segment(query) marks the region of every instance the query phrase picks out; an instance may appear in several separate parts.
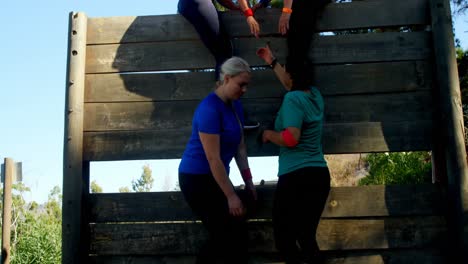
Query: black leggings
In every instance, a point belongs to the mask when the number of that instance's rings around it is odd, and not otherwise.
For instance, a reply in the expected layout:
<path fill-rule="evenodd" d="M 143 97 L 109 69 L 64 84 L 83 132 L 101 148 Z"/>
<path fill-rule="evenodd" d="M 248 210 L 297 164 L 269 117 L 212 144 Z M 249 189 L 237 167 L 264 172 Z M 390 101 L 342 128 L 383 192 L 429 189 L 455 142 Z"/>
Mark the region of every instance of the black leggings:
<path fill-rule="evenodd" d="M 307 68 L 311 66 L 311 63 L 308 58 L 309 54 L 309 50 L 316 26 L 317 19 L 320 13 L 327 4 L 331 2 L 331 0 L 294 0 L 292 6 L 293 12 L 290 17 L 289 28 L 287 39 L 288 53 L 286 61 L 286 68 L 289 73 L 293 74 L 300 74 L 292 77 L 299 82 L 298 78 L 303 78 L 303 75 L 309 75 L 308 77 L 310 81 L 314 82 L 313 76 L 310 76 L 310 72 Z M 298 83 L 299 86 L 304 84 Z"/>
<path fill-rule="evenodd" d="M 181 190 L 187 202 L 192 209 L 200 218 L 208 232 L 209 236 L 208 241 L 201 249 L 197 258 L 197 263 L 205 264 L 218 263 L 231 263 L 242 264 L 247 263 L 248 236 L 246 218 L 234 217 L 230 215 L 227 200 L 224 194 L 211 174 L 206 174 L 202 175 L 194 174 L 179 173 L 179 182 Z M 246 200 L 242 192 L 240 197 L 246 205 Z"/>
<path fill-rule="evenodd" d="M 188 20 L 195 28 L 204 44 L 213 55 L 215 59 L 216 63 L 215 69 L 216 79 L 218 79 L 221 64 L 232 56 L 232 45 L 229 36 L 228 36 L 217 11 L 211 0 L 179 0 L 178 5 L 178 12 Z"/>
<path fill-rule="evenodd" d="M 275 194 L 273 212 L 273 220 L 275 241 L 277 249 L 284 258 L 287 264 L 304 263 L 320 263 L 323 259 L 316 241 L 316 232 L 330 189 L 330 175 L 327 167 L 307 167 L 279 176 L 278 182 Z"/>

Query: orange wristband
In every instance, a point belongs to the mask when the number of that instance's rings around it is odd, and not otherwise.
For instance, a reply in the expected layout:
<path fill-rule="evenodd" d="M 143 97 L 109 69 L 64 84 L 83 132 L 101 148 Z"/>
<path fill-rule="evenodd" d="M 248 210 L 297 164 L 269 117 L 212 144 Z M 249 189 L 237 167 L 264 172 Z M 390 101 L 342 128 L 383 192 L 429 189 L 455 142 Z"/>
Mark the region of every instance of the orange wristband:
<path fill-rule="evenodd" d="M 249 8 L 244 11 L 243 12 L 244 16 L 246 17 L 253 16 L 254 14 L 251 8 Z"/>
<path fill-rule="evenodd" d="M 282 10 L 283 13 L 287 13 L 290 14 L 294 11 L 290 8 L 284 7 L 283 6 Z"/>

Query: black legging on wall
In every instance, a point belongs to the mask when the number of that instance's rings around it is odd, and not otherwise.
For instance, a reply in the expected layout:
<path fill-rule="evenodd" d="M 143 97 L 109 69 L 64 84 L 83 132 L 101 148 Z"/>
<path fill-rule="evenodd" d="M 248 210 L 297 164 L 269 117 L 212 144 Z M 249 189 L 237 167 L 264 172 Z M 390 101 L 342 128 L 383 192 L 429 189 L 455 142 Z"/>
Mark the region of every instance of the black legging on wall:
<path fill-rule="evenodd" d="M 318 16 L 323 9 L 332 0 L 294 0 L 292 7 L 293 12 L 291 15 L 289 23 L 289 29 L 287 37 L 288 54 L 286 61 L 286 68 L 288 72 L 294 75 L 293 78 L 298 85 L 302 87 L 309 84 L 309 83 L 304 84 L 302 78 L 308 77 L 310 82 L 314 83 L 314 78 L 310 76 L 310 69 L 311 63 L 308 58 L 309 51 L 311 43 L 316 26 Z"/>
<path fill-rule="evenodd" d="M 248 238 L 246 218 L 241 218 L 230 216 L 227 200 L 224 194 L 210 173 L 203 175 L 179 173 L 179 182 L 181 190 L 187 202 L 192 209 L 200 218 L 209 234 L 209 239 L 206 244 L 202 247 L 197 258 L 197 263 L 204 264 L 218 263 L 216 259 L 222 263 L 242 264 L 247 263 L 247 248 Z M 246 205 L 244 197 L 240 196 L 241 199 Z"/>
<path fill-rule="evenodd" d="M 305 167 L 279 177 L 275 194 L 273 212 L 273 218 L 274 232 L 276 247 L 284 258 L 287 264 L 306 263 L 321 263 L 323 257 L 320 252 L 316 239 L 316 232 L 330 189 L 330 175 L 327 167 Z"/>
<path fill-rule="evenodd" d="M 178 12 L 186 18 L 195 28 L 204 44 L 214 56 L 216 63 L 215 72 L 217 80 L 219 77 L 219 68 L 224 61 L 232 57 L 232 45 L 216 9 L 211 0 L 179 0 L 178 5 Z"/>

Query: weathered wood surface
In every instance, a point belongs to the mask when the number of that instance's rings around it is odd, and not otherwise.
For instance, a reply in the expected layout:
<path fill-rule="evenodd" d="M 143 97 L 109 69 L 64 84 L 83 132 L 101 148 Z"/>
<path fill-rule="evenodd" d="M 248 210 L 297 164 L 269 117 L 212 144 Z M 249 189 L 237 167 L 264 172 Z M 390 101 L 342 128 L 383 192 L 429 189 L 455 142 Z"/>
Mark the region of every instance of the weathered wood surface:
<path fill-rule="evenodd" d="M 83 220 L 82 210 L 83 202 L 83 181 L 86 181 L 83 176 L 83 126 L 85 79 L 87 16 L 83 13 L 69 13 L 69 20 L 68 47 L 66 84 L 65 91 L 66 91 L 64 135 L 63 170 L 63 203 L 62 226 L 62 264 L 68 264 L 81 263 L 80 259 L 83 255 L 83 232 L 82 228 Z"/>
<path fill-rule="evenodd" d="M 179 129 L 191 127 L 191 123 L 195 109 L 199 103 L 199 100 L 181 101 L 141 102 L 91 103 L 85 104 L 84 115 L 85 113 L 84 131 L 141 130 L 164 129 Z M 325 118 L 327 124 L 361 122 L 382 122 L 383 126 L 387 122 L 432 120 L 431 102 L 431 91 L 419 91 L 410 93 L 375 95 L 333 96 L 324 98 L 326 107 Z M 242 99 L 244 110 L 252 120 L 256 120 L 264 124 L 273 119 L 274 115 L 279 109 L 281 102 L 281 98 L 258 98 L 256 99 Z"/>
<path fill-rule="evenodd" d="M 421 248 L 428 247 L 439 248 L 447 242 L 446 233 L 446 224 L 443 217 L 435 216 L 425 216 L 423 217 L 410 217 L 375 219 L 322 219 L 317 230 L 317 241 L 321 250 L 355 250 L 378 249 Z M 91 234 L 90 254 L 105 255 L 148 255 L 194 254 L 208 237 L 202 223 L 132 223 L 128 224 L 120 223 L 118 224 L 94 224 L 90 226 Z M 275 252 L 272 223 L 268 222 L 249 222 L 249 251 L 266 253 Z"/>
<path fill-rule="evenodd" d="M 341 124 L 324 124 L 324 131 L 323 146 L 325 154 L 361 153 L 366 152 L 402 151 L 431 150 L 432 130 L 432 121 L 427 121 L 380 122 L 345 123 Z M 149 159 L 172 159 L 181 157 L 190 135 L 190 128 L 183 129 L 128 131 L 84 132 L 84 151 L 83 156 L 85 160 L 96 161 Z M 249 156 L 273 156 L 278 155 L 278 148 L 271 144 L 260 145 L 257 140 L 258 130 L 245 132 Z"/>
<path fill-rule="evenodd" d="M 445 193 L 438 187 L 429 183 L 429 185 L 405 185 L 385 186 L 381 185 L 353 187 L 335 187 L 331 189 L 323 214 L 321 218 L 343 218 L 400 216 L 421 215 L 443 215 L 445 206 Z M 180 192 L 156 192 L 154 193 L 124 193 L 90 194 L 89 205 L 89 215 L 91 223 L 172 221 L 195 220 L 196 218 L 191 211 Z M 270 219 L 271 215 L 275 185 L 257 186 L 259 199 L 256 213 L 250 218 L 255 219 Z"/>
<path fill-rule="evenodd" d="M 86 74 L 86 85 L 85 102 L 102 102 L 155 101 L 200 100 L 213 90 L 214 86 L 213 72 L 186 72 L 182 73 L 128 74 Z M 430 90 L 433 84 L 432 71 L 429 61 L 408 61 L 402 62 L 375 63 L 348 65 L 320 65 L 315 68 L 315 75 L 317 79 L 317 85 L 324 96 L 375 93 L 405 92 L 421 90 Z M 285 91 L 270 68 L 265 70 L 256 70 L 252 72 L 252 79 L 247 92 L 243 98 L 277 98 L 283 96 Z"/>
<path fill-rule="evenodd" d="M 86 73 L 101 73 L 143 71 L 186 70 L 208 68 L 213 68 L 215 63 L 212 56 L 199 40 L 186 40 L 175 42 L 160 42 L 101 45 L 92 45 L 87 47 Z M 431 37 L 429 32 L 387 32 L 382 33 L 321 36 L 314 39 L 312 44 L 314 48 L 310 50 L 309 56 L 314 63 L 325 64 L 340 64 L 388 61 L 419 60 L 431 58 Z M 234 39 L 234 53 L 248 61 L 251 66 L 265 65 L 255 54 L 258 47 L 264 46 L 266 41 L 270 41 L 273 50 L 279 61 L 284 61 L 287 52 L 285 38 L 264 38 L 260 39 L 250 38 Z"/>
<path fill-rule="evenodd" d="M 426 25 L 430 23 L 429 17 L 428 4 L 427 0 L 410 0 L 408 1 L 373 1 L 332 4 L 328 5 L 318 23 L 318 31 L 325 31 L 346 30 L 360 28 L 371 28 L 391 26 L 416 25 Z M 192 39 L 198 39 L 198 35 L 190 24 L 181 15 L 163 15 L 161 16 L 118 17 L 92 18 L 88 19 L 88 44 L 97 44 L 166 41 L 174 41 Z M 243 16 L 238 12 L 226 12 L 221 15 L 230 36 L 237 37 L 251 36 L 250 32 Z M 257 10 L 255 16 L 261 27 L 261 35 L 278 34 L 277 28 L 280 10 L 276 8 Z"/>
<path fill-rule="evenodd" d="M 453 219 L 449 223 L 451 230 L 451 239 L 454 241 L 453 246 L 453 254 L 460 258 L 461 263 L 468 263 L 468 169 L 465 139 L 464 114 L 462 107 L 460 85 L 458 74 L 456 55 L 452 24 L 450 5 L 450 1 L 446 0 L 431 0 L 430 5 L 432 24 L 435 59 L 435 70 L 438 78 L 438 96 L 440 101 L 441 119 L 444 129 L 440 140 L 444 146 L 444 152 L 446 160 L 446 165 L 448 181 L 449 199 L 449 219 Z"/>
<path fill-rule="evenodd" d="M 357 251 L 325 252 L 327 259 L 324 264 L 443 264 L 447 263 L 444 256 L 444 253 L 436 249 L 414 249 L 412 250 L 404 249 L 398 250 L 382 250 L 378 252 L 374 251 Z M 178 264 L 195 263 L 195 256 L 132 256 L 92 256 L 89 263 L 96 264 Z M 255 254 L 250 257 L 250 264 L 284 264 L 276 254 Z"/>

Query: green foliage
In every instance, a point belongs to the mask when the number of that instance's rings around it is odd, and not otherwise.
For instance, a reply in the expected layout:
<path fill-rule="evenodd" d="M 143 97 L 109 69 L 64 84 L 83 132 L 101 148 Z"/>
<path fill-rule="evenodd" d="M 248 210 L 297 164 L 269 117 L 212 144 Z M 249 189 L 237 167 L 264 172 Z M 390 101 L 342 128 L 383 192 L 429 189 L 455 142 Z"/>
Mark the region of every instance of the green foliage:
<path fill-rule="evenodd" d="M 462 107 L 464 119 L 465 135 L 465 145 L 468 146 L 468 50 L 464 50 L 459 47 L 456 50 L 457 60 L 458 72 L 460 84 L 460 88 L 462 101 Z"/>
<path fill-rule="evenodd" d="M 452 2 L 454 5 L 454 12 L 457 14 L 464 14 L 468 8 L 468 1 L 466 0 L 452 0 Z"/>
<path fill-rule="evenodd" d="M 98 184 L 94 179 L 91 183 L 90 190 L 91 188 L 91 193 L 102 193 L 103 191 L 102 187 L 98 185 Z"/>
<path fill-rule="evenodd" d="M 61 263 L 61 199 L 61 191 L 59 187 L 54 187 L 50 194 L 47 202 L 42 205 L 37 204 L 36 202 L 26 203 L 23 198 L 23 194 L 31 190 L 22 183 L 13 184 L 12 191 L 12 213 L 11 238 L 10 242 L 11 248 L 11 264 L 41 263 L 52 264 Z"/>
<path fill-rule="evenodd" d="M 431 170 L 432 172 L 431 155 L 427 152 L 394 152 L 392 153 L 374 153 L 367 155 L 366 160 L 369 168 L 367 177 L 363 178 L 359 181 L 359 185 L 380 185 L 403 184 L 431 183 Z"/>
<path fill-rule="evenodd" d="M 132 180 L 132 187 L 133 191 L 138 192 L 147 192 L 151 191 L 153 184 L 154 180 L 152 176 L 152 172 L 150 167 L 148 166 L 150 165 L 147 165 L 143 166 L 143 172 L 140 178 L 135 181 Z"/>
<path fill-rule="evenodd" d="M 127 193 L 131 192 L 129 188 L 126 186 L 124 187 L 120 187 L 119 190 L 120 193 Z"/>
<path fill-rule="evenodd" d="M 20 223 L 18 227 L 18 239 L 13 248 L 12 249 L 12 256 L 11 263 L 13 264 L 34 263 L 55 264 L 61 262 L 61 226 L 60 221 L 55 221 L 55 216 L 49 217 L 45 215 L 36 216 L 34 220 L 33 214 L 28 214 L 25 220 Z"/>

